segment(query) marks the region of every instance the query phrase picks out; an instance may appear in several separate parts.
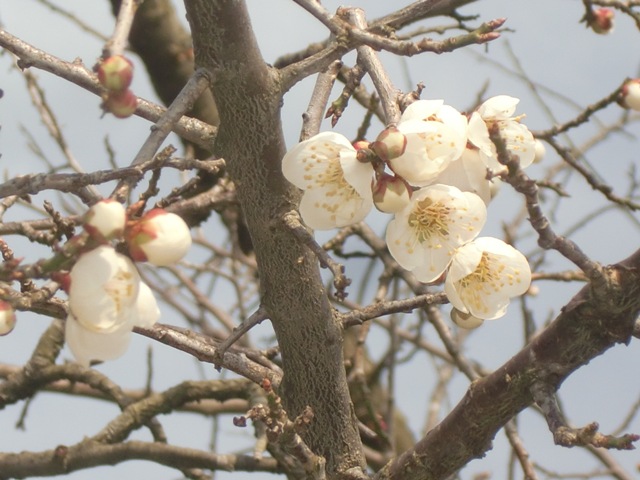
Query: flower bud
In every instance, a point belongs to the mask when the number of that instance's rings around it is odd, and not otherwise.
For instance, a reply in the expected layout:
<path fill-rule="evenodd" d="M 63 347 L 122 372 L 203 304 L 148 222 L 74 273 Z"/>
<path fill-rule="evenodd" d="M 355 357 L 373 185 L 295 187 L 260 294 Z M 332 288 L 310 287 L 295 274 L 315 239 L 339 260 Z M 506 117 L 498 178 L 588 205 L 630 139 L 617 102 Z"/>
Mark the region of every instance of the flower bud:
<path fill-rule="evenodd" d="M 131 85 L 133 74 L 133 64 L 126 57 L 119 55 L 109 57 L 101 62 L 97 69 L 97 73 L 100 84 L 112 93 L 124 92 Z"/>
<path fill-rule="evenodd" d="M 9 334 L 13 330 L 15 326 L 16 320 L 15 312 L 12 306 L 8 303 L 0 300 L 0 337 Z"/>
<path fill-rule="evenodd" d="M 373 199 L 375 207 L 380 211 L 386 213 L 395 213 L 400 211 L 409 204 L 411 196 L 412 189 L 402 178 L 383 173 L 372 182 Z"/>
<path fill-rule="evenodd" d="M 608 8 L 597 8 L 589 15 L 587 15 L 587 21 L 589 26 L 595 33 L 602 34 L 608 34 L 613 31 L 614 23 L 614 11 Z"/>
<path fill-rule="evenodd" d="M 84 228 L 92 237 L 100 239 L 111 239 L 123 234 L 126 220 L 126 214 L 123 205 L 112 199 L 106 199 L 98 202 L 91 207 L 85 216 L 84 221 Z"/>
<path fill-rule="evenodd" d="M 640 78 L 636 78 L 628 81 L 623 85 L 619 99 L 618 98 L 618 103 L 625 108 L 640 111 Z"/>
<path fill-rule="evenodd" d="M 109 93 L 103 103 L 103 109 L 111 113 L 118 118 L 126 118 L 134 114 L 137 107 L 137 102 L 138 100 L 136 96 L 132 91 L 128 89 L 122 92 Z"/>
<path fill-rule="evenodd" d="M 192 241 L 189 228 L 182 218 L 177 215 L 161 209 L 153 209 L 146 213 L 140 220 L 133 222 L 129 225 L 125 234 L 130 254 L 135 261 L 148 261 L 157 266 L 165 266 L 173 264 L 181 260 L 190 248 Z"/>
<path fill-rule="evenodd" d="M 542 161 L 546 153 L 546 149 L 544 145 L 540 140 L 536 139 L 535 141 L 534 148 L 535 153 L 534 156 L 533 163 L 538 163 Z"/>
<path fill-rule="evenodd" d="M 395 127 L 388 127 L 379 134 L 375 142 L 372 142 L 369 147 L 372 150 L 385 162 L 398 157 L 404 153 L 407 143 L 406 137 Z"/>
<path fill-rule="evenodd" d="M 452 320 L 458 327 L 469 330 L 474 329 L 478 327 L 484 323 L 484 320 L 474 316 L 469 313 L 465 313 L 455 308 L 453 308 L 450 315 Z"/>

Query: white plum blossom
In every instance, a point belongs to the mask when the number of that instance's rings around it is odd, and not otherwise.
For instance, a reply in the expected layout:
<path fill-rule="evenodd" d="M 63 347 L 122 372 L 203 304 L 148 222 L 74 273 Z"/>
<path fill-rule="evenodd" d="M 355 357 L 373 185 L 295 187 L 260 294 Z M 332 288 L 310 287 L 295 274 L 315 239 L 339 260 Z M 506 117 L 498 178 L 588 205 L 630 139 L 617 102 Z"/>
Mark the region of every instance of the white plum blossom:
<path fill-rule="evenodd" d="M 427 283 L 437 280 L 449 265 L 451 258 L 457 248 L 473 239 L 478 235 L 486 220 L 486 206 L 480 197 L 470 192 L 462 192 L 456 187 L 439 184 L 435 184 L 413 192 L 410 203 L 394 217 L 387 227 L 386 238 L 390 253 L 402 267 L 412 272 L 419 281 Z"/>
<path fill-rule="evenodd" d="M 390 168 L 412 185 L 420 187 L 431 184 L 440 173 L 446 169 L 450 162 L 458 159 L 464 150 L 467 142 L 467 118 L 449 105 L 444 105 L 442 100 L 419 100 L 408 106 L 403 114 L 397 128 L 406 137 L 406 145 L 402 154 L 388 161 Z"/>
<path fill-rule="evenodd" d="M 156 208 L 149 211 L 139 220 L 132 222 L 127 228 L 126 237 L 130 254 L 135 261 L 146 261 L 157 266 L 166 266 L 175 264 L 185 256 L 192 244 L 192 240 L 189 228 L 181 217 L 173 213 L 168 212 L 163 209 Z"/>
<path fill-rule="evenodd" d="M 15 312 L 12 306 L 8 303 L 4 301 L 0 300 L 0 337 L 8 334 L 14 329 L 16 322 L 16 317 Z"/>
<path fill-rule="evenodd" d="M 373 172 L 372 164 L 358 161 L 356 150 L 346 137 L 334 132 L 322 132 L 298 144 L 286 153 L 282 162 L 282 173 L 288 181 L 302 190 L 303 194 L 299 208 L 302 219 L 311 229 L 326 230 L 351 225 L 364 219 L 373 206 L 371 183 Z"/>
<path fill-rule="evenodd" d="M 501 181 L 497 178 L 487 179 L 487 167 L 485 163 L 480 157 L 479 150 L 466 148 L 459 159 L 450 163 L 446 169 L 436 177 L 434 182 L 454 186 L 463 191 L 471 192 L 476 194 L 488 205 L 492 197 L 492 185 L 496 182 Z"/>
<path fill-rule="evenodd" d="M 111 199 L 106 199 L 98 202 L 92 206 L 86 214 L 84 220 L 84 228 L 91 236 L 100 236 L 105 239 L 111 239 L 123 234 L 126 221 L 126 214 L 124 206 L 115 200 Z"/>
<path fill-rule="evenodd" d="M 88 366 L 91 360 L 103 361 L 117 358 L 125 352 L 128 346 L 133 326 L 151 326 L 156 322 L 160 314 L 156 301 L 149 287 L 143 283 L 133 262 L 125 256 L 118 253 L 110 246 L 104 245 L 81 255 L 70 272 L 69 301 L 69 315 L 66 322 L 65 338 L 68 345 L 78 362 Z"/>
<path fill-rule="evenodd" d="M 500 95 L 491 98 L 484 102 L 470 117 L 467 132 L 469 141 L 479 149 L 481 157 L 488 167 L 496 173 L 507 169 L 504 165 L 500 164 L 497 158 L 497 150 L 490 138 L 489 129 L 497 126 L 501 137 L 505 141 L 507 150 L 511 153 L 518 156 L 520 167 L 525 168 L 533 162 L 535 155 L 535 139 L 527 127 L 520 122 L 521 117 L 513 117 L 516 107 L 520 100 L 516 98 L 504 95 Z"/>
<path fill-rule="evenodd" d="M 499 318 L 505 314 L 511 298 L 525 293 L 531 284 L 531 271 L 526 257 L 513 247 L 498 239 L 491 237 L 481 237 L 460 247 L 453 256 L 447 275 L 445 286 L 445 292 L 452 306 L 463 314 L 469 314 L 478 319 L 489 320 Z"/>

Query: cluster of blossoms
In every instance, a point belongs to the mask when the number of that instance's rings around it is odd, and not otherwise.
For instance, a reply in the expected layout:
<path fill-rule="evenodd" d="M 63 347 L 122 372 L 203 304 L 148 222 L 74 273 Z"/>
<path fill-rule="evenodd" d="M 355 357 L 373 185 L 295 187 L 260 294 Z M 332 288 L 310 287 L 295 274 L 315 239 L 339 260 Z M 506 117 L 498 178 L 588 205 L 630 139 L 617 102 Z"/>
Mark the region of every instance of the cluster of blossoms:
<path fill-rule="evenodd" d="M 99 246 L 81 255 L 70 271 L 65 287 L 69 297 L 69 315 L 66 321 L 65 339 L 77 362 L 87 365 L 93 360 L 103 361 L 119 357 L 127 350 L 133 327 L 149 327 L 159 319 L 160 312 L 150 288 L 143 282 L 133 261 L 128 257 L 116 251 L 109 241 L 124 239 L 134 261 L 146 261 L 159 267 L 176 263 L 186 254 L 191 245 L 191 237 L 188 226 L 179 216 L 161 209 L 153 209 L 138 219 L 128 219 L 124 207 L 114 200 L 103 200 L 94 205 L 85 216 L 85 230 Z"/>
<path fill-rule="evenodd" d="M 452 318 L 460 326 L 470 328 L 478 326 L 485 320 L 499 318 L 505 314 L 510 298 L 524 294 L 530 286 L 531 272 L 526 258 L 513 247 L 495 238 L 478 236 L 486 221 L 488 205 L 500 180 L 496 177 L 507 170 L 498 160 L 496 148 L 489 135 L 497 129 L 509 152 L 517 156 L 521 167 L 526 167 L 544 153 L 542 146 L 514 113 L 519 99 L 507 96 L 497 96 L 486 101 L 470 115 L 462 114 L 441 100 L 419 100 L 408 106 L 397 125 L 384 130 L 374 142 L 358 142 L 355 147 L 342 135 L 332 132 L 323 132 L 293 147 L 283 158 L 282 169 L 285 177 L 303 191 L 299 212 L 308 227 L 321 230 L 346 226 L 363 220 L 374 205 L 380 211 L 394 215 L 387 228 L 386 239 L 390 253 L 402 267 L 412 272 L 419 281 L 427 283 L 440 281 L 446 273 L 445 291 L 454 309 Z"/>
<path fill-rule="evenodd" d="M 104 96 L 103 109 L 111 113 L 118 118 L 126 118 L 130 116 L 135 112 L 138 101 L 136 96 L 129 88 L 133 78 L 133 64 L 125 57 L 121 55 L 114 55 L 100 62 L 96 69 L 99 82 L 105 88 L 106 92 Z"/>

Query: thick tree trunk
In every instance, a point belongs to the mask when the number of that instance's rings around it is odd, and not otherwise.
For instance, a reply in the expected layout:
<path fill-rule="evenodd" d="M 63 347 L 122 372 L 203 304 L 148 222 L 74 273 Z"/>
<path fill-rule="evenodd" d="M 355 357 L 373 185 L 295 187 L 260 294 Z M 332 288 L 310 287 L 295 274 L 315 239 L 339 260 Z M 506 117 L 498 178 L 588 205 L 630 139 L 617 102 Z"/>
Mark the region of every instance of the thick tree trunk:
<path fill-rule="evenodd" d="M 220 125 L 214 151 L 226 161 L 251 233 L 260 273 L 262 303 L 268 312 L 276 333 L 283 360 L 284 379 L 281 393 L 290 417 L 298 416 L 307 405 L 313 408 L 315 418 L 305 438 L 312 450 L 326 458 L 330 478 L 340 478 L 342 472 L 365 465 L 360 440 L 348 391 L 342 355 L 342 330 L 333 313 L 321 281 L 317 259 L 304 247 L 296 242 L 283 223 L 283 214 L 297 206 L 298 193 L 282 176 L 280 163 L 285 151 L 280 118 L 281 89 L 277 70 L 267 66 L 261 57 L 244 3 L 240 1 L 191 0 L 186 2 L 188 17 L 192 31 L 197 65 L 208 69 L 212 75 L 212 89 L 218 105 Z"/>

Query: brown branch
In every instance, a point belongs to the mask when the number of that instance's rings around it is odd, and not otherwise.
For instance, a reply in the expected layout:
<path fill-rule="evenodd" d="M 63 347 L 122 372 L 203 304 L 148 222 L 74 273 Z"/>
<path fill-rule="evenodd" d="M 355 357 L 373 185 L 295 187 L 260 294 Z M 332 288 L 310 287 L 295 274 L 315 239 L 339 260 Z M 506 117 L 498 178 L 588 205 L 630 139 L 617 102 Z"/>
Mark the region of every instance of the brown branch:
<path fill-rule="evenodd" d="M 67 80 L 99 96 L 102 94 L 102 88 L 91 70 L 80 63 L 72 62 L 66 62 L 26 43 L 0 28 L 0 46 L 11 52 L 19 58 L 18 64 L 19 68 L 27 68 L 34 67 L 51 73 L 59 77 Z M 205 148 L 210 148 L 211 144 L 215 138 L 217 129 L 201 121 L 191 118 L 183 117 L 176 125 L 174 131 L 179 135 Z M 143 118 L 155 122 L 159 120 L 166 110 L 164 108 L 139 98 L 136 114 Z"/>
<path fill-rule="evenodd" d="M 167 325 L 157 324 L 149 328 L 136 327 L 133 331 L 148 337 L 194 356 L 201 361 L 214 364 L 218 364 L 260 385 L 265 378 L 270 379 L 275 389 L 280 384 L 282 375 L 279 368 L 258 352 L 251 353 L 246 349 L 239 350 L 238 347 L 233 347 L 223 355 L 222 360 L 216 358 L 216 346 L 211 339 L 198 333 L 187 330 L 183 330 Z"/>
<path fill-rule="evenodd" d="M 596 447 L 611 449 L 626 450 L 635 449 L 633 442 L 640 440 L 640 436 L 633 434 L 625 434 L 621 436 L 604 435 L 598 432 L 599 426 L 595 421 L 582 428 L 573 428 L 568 426 L 557 403 L 555 395 L 555 387 L 541 381 L 534 383 L 531 387 L 533 399 L 540 408 L 547 422 L 550 431 L 552 432 L 555 444 L 567 447 L 590 445 Z"/>
<path fill-rule="evenodd" d="M 343 265 L 333 260 L 326 251 L 317 243 L 312 235 L 303 224 L 297 211 L 294 210 L 287 213 L 284 217 L 284 222 L 299 242 L 309 248 L 318 259 L 322 268 L 328 268 L 334 276 L 334 285 L 336 289 L 335 295 L 338 300 L 345 299 L 348 293 L 344 290 L 351 284 L 351 280 L 344 275 L 345 270 Z"/>
<path fill-rule="evenodd" d="M 449 303 L 445 293 L 438 293 L 436 294 L 429 294 L 419 295 L 408 299 L 398 300 L 383 301 L 355 310 L 340 315 L 339 318 L 345 328 L 357 325 L 360 325 L 366 321 L 374 319 L 378 317 L 395 313 L 409 313 L 418 308 L 423 308 L 428 305 L 441 304 Z"/>
<path fill-rule="evenodd" d="M 203 468 L 213 470 L 282 473 L 282 469 L 278 465 L 276 460 L 269 458 L 255 458 L 249 455 L 219 454 L 193 449 L 180 447 L 154 442 L 133 441 L 115 444 L 102 444 L 87 440 L 71 446 L 60 445 L 53 450 L 38 452 L 24 452 L 16 454 L 0 453 L 0 479 L 5 480 L 30 476 L 44 476 L 65 475 L 71 472 L 87 469 L 102 465 L 113 465 L 130 460 L 146 460 L 178 469 Z"/>

